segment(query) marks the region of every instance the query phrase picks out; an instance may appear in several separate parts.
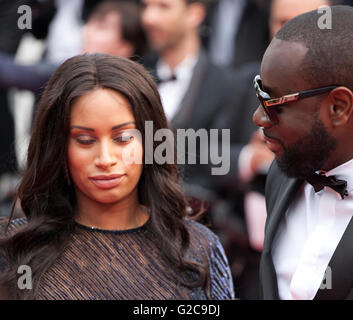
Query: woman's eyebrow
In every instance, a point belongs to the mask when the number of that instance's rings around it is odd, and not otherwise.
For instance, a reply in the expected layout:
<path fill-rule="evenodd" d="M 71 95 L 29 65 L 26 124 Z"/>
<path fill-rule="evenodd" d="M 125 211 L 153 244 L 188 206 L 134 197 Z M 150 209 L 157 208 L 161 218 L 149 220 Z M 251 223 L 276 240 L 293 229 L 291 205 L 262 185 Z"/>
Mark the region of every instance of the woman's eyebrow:
<path fill-rule="evenodd" d="M 96 131 L 92 128 L 85 127 L 81 126 L 74 125 L 70 127 L 72 128 L 70 129 L 80 129 L 88 131 Z"/>
<path fill-rule="evenodd" d="M 120 128 L 131 124 L 135 124 L 135 123 L 134 121 L 130 121 L 113 127 L 112 128 L 111 130 L 115 130 Z"/>
<path fill-rule="evenodd" d="M 74 125 L 70 127 L 72 128 L 70 129 L 79 129 L 83 130 L 90 131 L 94 132 L 95 130 L 92 128 L 85 127 L 83 126 Z M 118 125 L 111 128 L 111 130 L 116 130 L 120 128 L 131 124 L 135 124 L 134 120 L 129 122 L 123 123 Z"/>

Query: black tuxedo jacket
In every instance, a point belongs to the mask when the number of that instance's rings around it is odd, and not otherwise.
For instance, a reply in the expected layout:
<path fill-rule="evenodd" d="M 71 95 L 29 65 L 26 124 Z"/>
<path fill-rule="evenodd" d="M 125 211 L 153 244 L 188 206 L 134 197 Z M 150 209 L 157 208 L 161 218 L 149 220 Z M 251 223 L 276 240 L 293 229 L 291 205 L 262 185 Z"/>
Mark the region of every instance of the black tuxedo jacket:
<path fill-rule="evenodd" d="M 289 178 L 282 173 L 275 162 L 272 165 L 267 178 L 266 187 L 266 205 L 268 214 L 265 229 L 265 238 L 260 267 L 260 295 L 262 299 L 279 299 L 277 280 L 271 253 L 274 238 L 277 232 L 281 221 L 284 216 L 287 209 L 300 190 L 304 182 L 304 180 Z M 332 289 L 319 289 L 314 299 L 323 300 L 334 300 L 353 299 L 353 218 L 348 225 L 329 263 L 332 273 Z"/>
<path fill-rule="evenodd" d="M 172 129 L 194 129 L 194 130 L 215 128 L 213 124 L 220 112 L 226 108 L 231 108 L 231 98 L 233 94 L 234 82 L 234 71 L 214 65 L 210 60 L 205 50 L 201 48 L 197 64 L 196 62 L 190 84 L 181 102 L 177 114 L 170 120 L 170 125 Z M 188 183 L 202 186 L 207 188 L 212 182 L 209 165 L 198 164 L 196 165 L 185 166 L 185 178 Z M 151 55 L 144 59 L 144 64 L 146 68 L 150 70 L 151 75 L 156 79 L 156 56 Z"/>

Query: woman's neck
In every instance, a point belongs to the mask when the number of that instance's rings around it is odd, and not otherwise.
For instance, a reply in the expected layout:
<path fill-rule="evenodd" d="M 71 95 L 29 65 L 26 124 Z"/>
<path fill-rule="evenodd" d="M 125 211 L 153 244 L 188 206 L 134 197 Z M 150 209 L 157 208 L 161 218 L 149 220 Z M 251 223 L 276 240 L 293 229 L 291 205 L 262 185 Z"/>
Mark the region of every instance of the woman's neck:
<path fill-rule="evenodd" d="M 108 204 L 100 203 L 86 197 L 78 197 L 78 209 L 75 218 L 76 222 L 89 227 L 93 227 L 106 230 L 125 230 L 139 227 L 145 224 L 149 217 L 148 213 L 146 208 L 139 204 L 137 195 L 132 197 L 124 199 L 116 203 Z"/>

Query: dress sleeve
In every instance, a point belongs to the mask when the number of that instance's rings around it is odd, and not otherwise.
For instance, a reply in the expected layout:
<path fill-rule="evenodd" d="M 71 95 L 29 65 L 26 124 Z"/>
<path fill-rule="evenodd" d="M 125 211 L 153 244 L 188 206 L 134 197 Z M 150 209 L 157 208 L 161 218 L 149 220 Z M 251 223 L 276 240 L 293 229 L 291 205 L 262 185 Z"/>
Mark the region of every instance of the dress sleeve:
<path fill-rule="evenodd" d="M 217 236 L 214 236 L 214 240 L 209 250 L 209 258 L 210 284 L 210 298 L 216 300 L 231 300 L 235 299 L 233 281 L 228 261 L 223 248 Z"/>

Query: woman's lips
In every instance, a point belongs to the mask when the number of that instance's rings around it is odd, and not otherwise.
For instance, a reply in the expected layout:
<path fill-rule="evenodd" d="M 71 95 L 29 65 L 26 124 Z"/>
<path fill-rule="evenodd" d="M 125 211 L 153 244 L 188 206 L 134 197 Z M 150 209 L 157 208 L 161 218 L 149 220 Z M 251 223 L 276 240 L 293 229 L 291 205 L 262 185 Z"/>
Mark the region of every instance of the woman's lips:
<path fill-rule="evenodd" d="M 115 187 L 120 184 L 120 182 L 124 179 L 125 175 L 119 174 L 115 174 L 117 175 L 101 175 L 90 177 L 91 182 L 99 188 L 102 189 L 110 189 Z"/>

